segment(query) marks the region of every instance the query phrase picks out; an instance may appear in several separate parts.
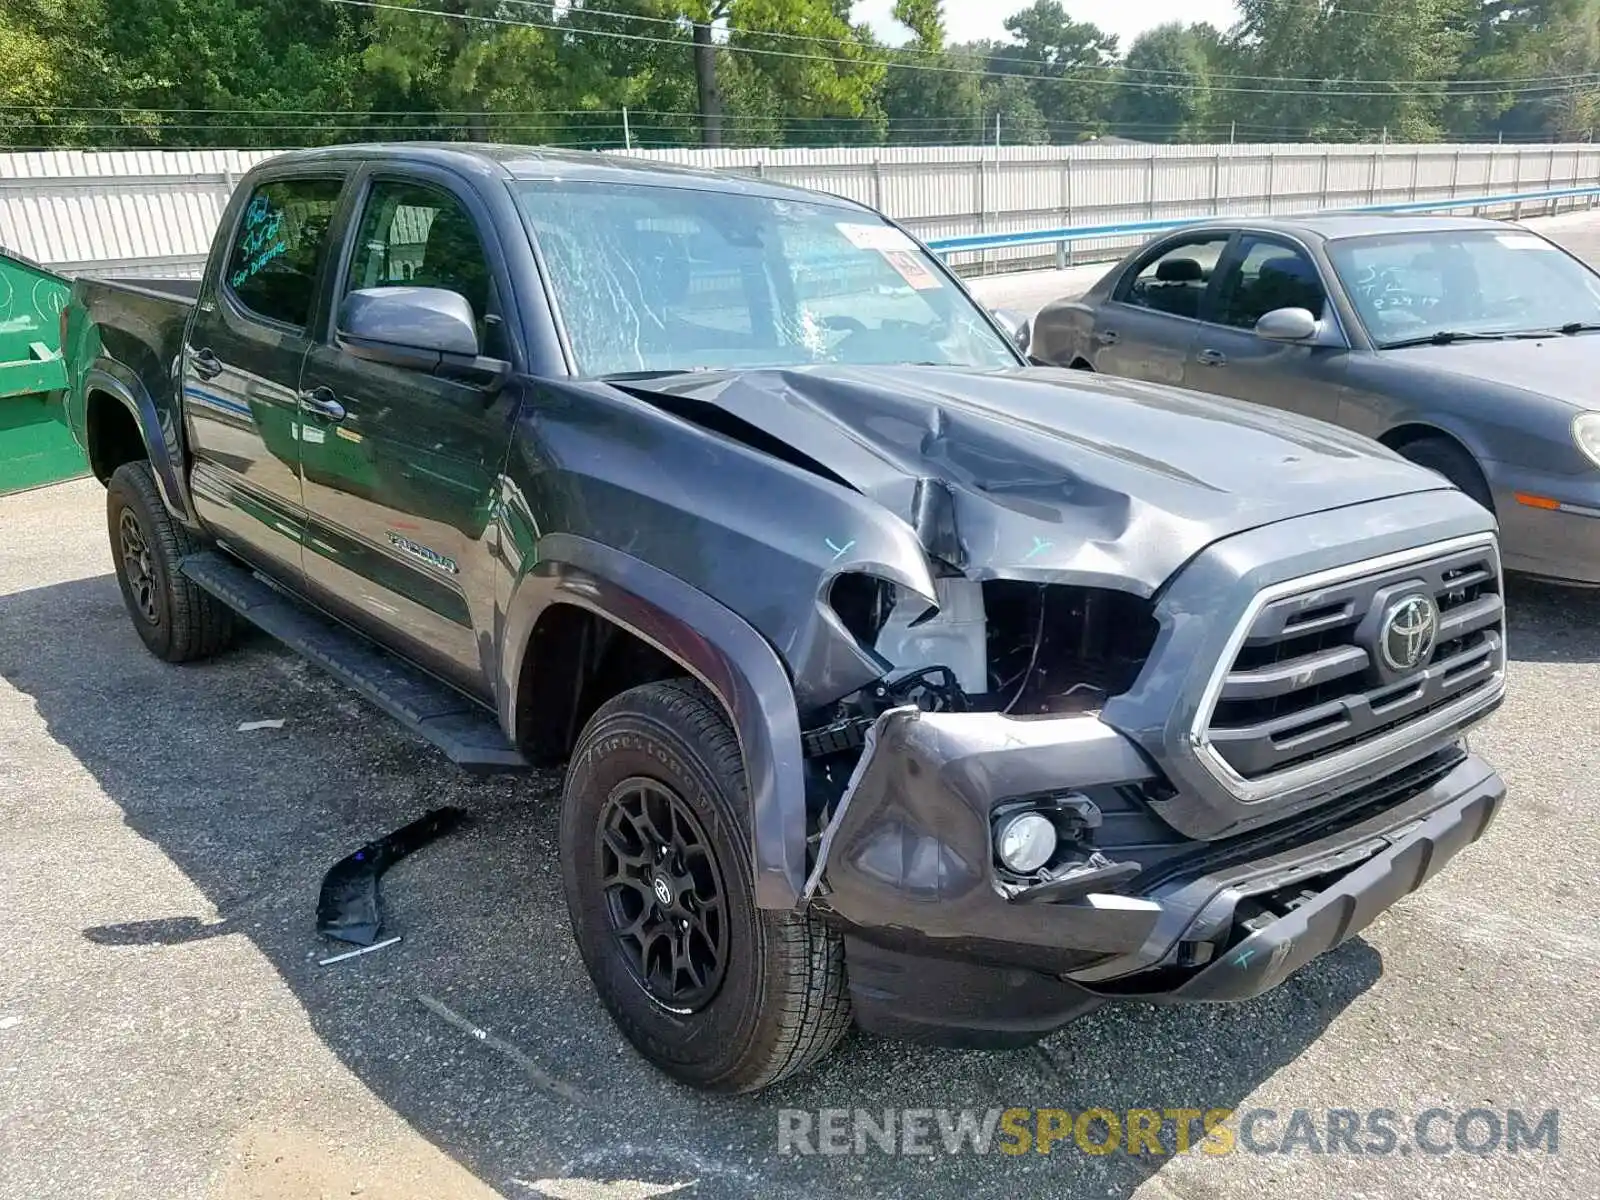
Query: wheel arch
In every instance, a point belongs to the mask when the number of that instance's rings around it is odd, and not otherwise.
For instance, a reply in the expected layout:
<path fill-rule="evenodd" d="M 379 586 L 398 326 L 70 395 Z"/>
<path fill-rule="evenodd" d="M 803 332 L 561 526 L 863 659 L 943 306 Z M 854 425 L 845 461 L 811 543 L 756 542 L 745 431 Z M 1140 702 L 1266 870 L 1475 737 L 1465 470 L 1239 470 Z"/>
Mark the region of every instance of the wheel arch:
<path fill-rule="evenodd" d="M 84 441 L 94 475 L 105 483 L 117 466 L 140 457 L 149 458 L 163 502 L 177 520 L 193 528 L 196 524 L 180 468 L 181 446 L 177 429 L 164 422 L 156 404 L 137 376 L 115 361 L 102 358 L 84 375 Z M 131 454 L 130 427 L 137 438 L 143 454 Z M 102 457 L 97 460 L 97 446 Z"/>
<path fill-rule="evenodd" d="M 1440 442 L 1460 452 L 1477 475 L 1477 482 L 1481 487 L 1480 503 L 1487 501 L 1490 511 L 1494 512 L 1494 493 L 1483 465 L 1484 458 L 1474 447 L 1468 438 L 1453 428 L 1427 420 L 1413 419 L 1397 425 L 1381 434 L 1377 440 L 1391 450 L 1404 455 L 1407 448 L 1428 441 Z"/>
<path fill-rule="evenodd" d="M 750 796 L 756 904 L 765 909 L 789 909 L 798 905 L 805 880 L 807 816 L 799 718 L 790 676 L 774 647 L 738 614 L 674 576 L 602 543 L 568 534 L 549 534 L 538 542 L 538 566 L 522 576 L 507 607 L 503 624 L 499 686 L 502 725 L 510 735 L 532 734 L 546 753 L 570 734 L 552 735 L 559 724 L 575 736 L 578 714 L 603 702 L 594 689 L 586 695 L 581 645 L 570 639 L 599 622 L 620 631 L 629 654 L 643 654 L 645 675 L 624 672 L 622 677 L 640 683 L 664 663 L 698 680 L 721 705 L 738 739 Z M 559 699 L 564 692 L 568 709 L 529 717 L 530 706 Z"/>
<path fill-rule="evenodd" d="M 1404 446 L 1429 438 L 1443 439 L 1454 443 L 1476 459 L 1477 455 L 1472 448 L 1457 432 L 1442 425 L 1423 419 L 1410 419 L 1385 430 L 1376 440 L 1398 453 Z"/>

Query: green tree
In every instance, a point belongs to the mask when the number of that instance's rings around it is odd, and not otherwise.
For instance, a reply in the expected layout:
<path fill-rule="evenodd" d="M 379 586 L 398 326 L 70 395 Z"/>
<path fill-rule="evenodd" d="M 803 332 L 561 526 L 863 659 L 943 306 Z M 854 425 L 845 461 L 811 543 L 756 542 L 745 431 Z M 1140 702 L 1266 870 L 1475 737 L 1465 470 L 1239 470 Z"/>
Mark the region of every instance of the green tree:
<path fill-rule="evenodd" d="M 984 123 L 979 140 L 995 139 L 1006 144 L 1029 145 L 1047 145 L 1053 140 L 1050 127 L 1036 100 L 1036 93 L 1031 81 L 1021 76 L 1012 75 L 985 81 L 982 91 Z M 1069 135 L 1053 139 L 1059 141 L 1074 140 Z"/>
<path fill-rule="evenodd" d="M 0 136 L 7 146 L 35 147 L 78 144 L 92 140 L 93 127 L 116 118 L 115 110 L 94 114 L 75 111 L 78 105 L 104 101 L 94 84 L 104 75 L 106 65 L 97 45 L 73 36 L 82 12 L 93 5 L 77 5 L 68 0 L 0 0 Z"/>
<path fill-rule="evenodd" d="M 997 49 L 990 61 L 992 71 L 1027 78 L 1032 101 L 1051 129 L 1054 141 L 1069 141 L 1102 130 L 1106 124 L 1112 87 L 1108 81 L 1117 57 L 1117 37 L 1103 33 L 1096 25 L 1070 19 L 1059 0 L 1036 0 L 1032 6 L 1007 18 L 1004 24 L 1013 41 Z"/>
<path fill-rule="evenodd" d="M 848 20 L 849 4 L 831 0 L 732 0 L 728 52 L 738 76 L 737 104 L 742 116 L 782 122 L 783 142 L 795 144 L 881 143 L 885 133 L 885 118 L 881 100 L 886 58 L 865 26 L 852 26 Z"/>
<path fill-rule="evenodd" d="M 1367 0 L 1357 9 L 1327 0 L 1238 0 L 1242 18 L 1230 38 L 1233 68 L 1263 78 L 1228 82 L 1245 90 L 1230 94 L 1225 117 L 1267 140 L 1369 138 L 1386 129 L 1393 140 L 1435 140 L 1443 131 L 1447 85 L 1471 39 L 1466 16 L 1478 0 Z M 1271 77 L 1286 78 L 1275 86 Z"/>
<path fill-rule="evenodd" d="M 1457 126 L 1517 139 L 1543 137 L 1592 138 L 1600 117 L 1600 95 L 1593 78 L 1600 69 L 1600 0 L 1537 0 L 1520 4 L 1504 0 L 1484 0 L 1472 15 L 1472 43 L 1462 69 L 1462 80 L 1451 97 L 1451 119 Z M 1558 79 L 1563 82 L 1516 85 L 1480 82 L 1510 79 Z"/>
<path fill-rule="evenodd" d="M 565 128 L 547 112 L 560 107 L 550 85 L 557 77 L 557 35 L 530 23 L 549 23 L 555 14 L 545 5 L 518 10 L 530 25 L 502 24 L 472 17 L 497 17 L 504 8 L 497 0 L 430 0 L 425 6 L 414 0 L 388 0 L 399 7 L 374 10 L 361 60 L 371 96 L 393 109 L 415 111 L 417 125 L 479 140 L 558 141 Z M 442 11 L 464 19 L 447 19 L 434 14 Z"/>
<path fill-rule="evenodd" d="M 564 23 L 571 32 L 560 40 L 554 81 L 558 82 L 560 107 L 573 110 L 563 121 L 568 139 L 587 145 L 625 145 L 621 109 L 630 109 L 627 141 L 634 147 L 693 144 L 702 139 L 691 37 L 682 22 L 682 5 L 672 0 L 587 0 L 568 9 Z M 647 30 L 649 41 L 629 38 Z"/>
<path fill-rule="evenodd" d="M 895 19 L 914 33 L 911 41 L 892 56 L 883 87 L 882 105 L 888 117 L 890 140 L 899 143 L 926 144 L 966 143 L 983 137 L 983 97 L 979 72 L 987 61 L 987 53 L 975 62 L 968 58 L 958 58 L 947 51 L 943 7 L 941 0 L 897 0 L 893 12 Z"/>
<path fill-rule="evenodd" d="M 1210 26 L 1191 26 L 1171 22 L 1143 33 L 1134 41 L 1122 63 L 1122 86 L 1112 101 L 1113 122 L 1117 131 L 1133 138 L 1156 141 L 1203 140 L 1210 109 L 1209 78 L 1212 66 L 1208 52 L 1220 39 Z"/>
<path fill-rule="evenodd" d="M 299 0 L 109 0 L 96 39 L 113 55 L 114 79 L 107 81 L 106 93 L 128 109 L 126 139 L 192 144 L 268 146 L 348 137 L 348 125 L 361 120 L 356 67 L 356 19 L 351 10 L 329 5 L 312 7 Z M 81 32 L 95 38 L 87 21 Z"/>

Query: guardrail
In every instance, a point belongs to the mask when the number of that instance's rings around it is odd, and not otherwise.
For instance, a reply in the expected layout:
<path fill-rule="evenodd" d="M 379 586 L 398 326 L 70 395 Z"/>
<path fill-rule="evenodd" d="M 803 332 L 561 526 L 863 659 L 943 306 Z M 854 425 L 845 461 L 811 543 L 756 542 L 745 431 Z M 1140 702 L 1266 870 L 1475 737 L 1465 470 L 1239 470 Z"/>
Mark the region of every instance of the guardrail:
<path fill-rule="evenodd" d="M 1218 219 L 1226 214 L 1211 214 L 1201 216 L 1008 233 L 970 235 L 931 239 L 925 245 L 940 255 L 1036 245 L 1056 244 L 1063 248 L 1070 242 L 1097 238 L 1122 237 L 1161 232 Z M 1561 200 L 1587 198 L 1592 202 L 1600 196 L 1600 186 L 1553 189 L 1486 196 L 1462 197 L 1439 200 L 1366 205 L 1324 210 L 1329 213 L 1416 213 L 1449 210 L 1513 207 L 1519 217 L 1521 205 L 1545 201 L 1559 205 Z"/>

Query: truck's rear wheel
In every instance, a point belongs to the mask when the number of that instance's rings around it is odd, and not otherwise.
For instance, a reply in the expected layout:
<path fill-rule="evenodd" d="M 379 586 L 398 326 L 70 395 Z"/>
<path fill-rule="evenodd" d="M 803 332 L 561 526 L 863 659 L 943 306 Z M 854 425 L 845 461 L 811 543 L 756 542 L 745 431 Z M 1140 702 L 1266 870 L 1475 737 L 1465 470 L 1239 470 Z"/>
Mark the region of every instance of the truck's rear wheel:
<path fill-rule="evenodd" d="M 598 994 L 627 1038 L 657 1067 L 687 1084 L 722 1092 L 754 1091 L 811 1064 L 831 1050 L 850 1024 L 841 939 L 818 920 L 800 913 L 759 910 L 754 903 L 747 792 L 738 742 L 719 708 L 697 683 L 673 681 L 635 687 L 600 707 L 579 738 L 566 779 L 561 820 L 563 879 L 574 934 Z"/>
<path fill-rule="evenodd" d="M 108 483 L 108 527 L 119 586 L 136 630 L 149 651 L 165 661 L 176 663 L 207 657 L 226 647 L 235 628 L 232 611 L 183 576 L 178 567 L 183 556 L 203 549 L 193 536 L 171 518 L 162 501 L 149 463 L 137 460 L 118 467 Z"/>

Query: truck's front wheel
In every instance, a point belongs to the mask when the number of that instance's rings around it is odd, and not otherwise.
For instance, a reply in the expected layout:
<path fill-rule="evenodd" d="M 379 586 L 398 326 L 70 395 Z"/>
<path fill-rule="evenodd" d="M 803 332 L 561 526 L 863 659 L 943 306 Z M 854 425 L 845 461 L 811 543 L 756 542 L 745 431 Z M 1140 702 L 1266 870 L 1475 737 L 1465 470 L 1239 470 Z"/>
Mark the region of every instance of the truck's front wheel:
<path fill-rule="evenodd" d="M 636 687 L 603 705 L 584 729 L 568 770 L 560 825 L 564 885 L 575 938 L 598 993 L 624 1034 L 655 1065 L 685 1083 L 714 1091 L 754 1091 L 807 1066 L 829 1052 L 849 1026 L 850 1015 L 840 938 L 814 918 L 800 913 L 759 910 L 754 904 L 747 793 L 738 742 L 718 706 L 697 683 L 673 681 Z"/>
<path fill-rule="evenodd" d="M 234 628 L 233 612 L 180 574 L 181 558 L 202 548 L 193 536 L 171 518 L 162 501 L 149 462 L 136 460 L 117 467 L 108 484 L 108 530 L 120 589 L 136 630 L 149 651 L 165 661 L 179 663 L 213 655 L 228 645 Z"/>

